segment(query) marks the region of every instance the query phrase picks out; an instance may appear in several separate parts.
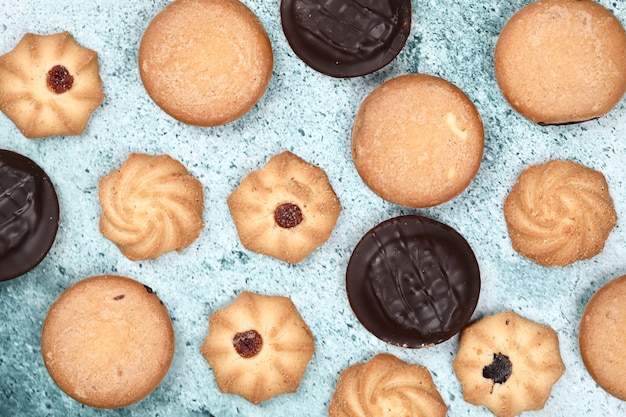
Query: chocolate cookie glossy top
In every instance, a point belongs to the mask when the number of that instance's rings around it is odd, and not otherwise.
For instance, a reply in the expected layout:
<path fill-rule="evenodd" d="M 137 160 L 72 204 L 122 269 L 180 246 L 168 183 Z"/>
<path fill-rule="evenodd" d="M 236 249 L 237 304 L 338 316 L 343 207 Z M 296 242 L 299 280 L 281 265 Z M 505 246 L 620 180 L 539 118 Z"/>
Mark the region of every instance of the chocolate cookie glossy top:
<path fill-rule="evenodd" d="M 24 156 L 14 152 L 0 149 L 0 281 L 8 280 L 22 275 L 34 268 L 44 259 L 54 242 L 58 228 L 59 220 L 59 206 L 57 196 L 53 186 L 48 176 L 35 162 Z"/>
<path fill-rule="evenodd" d="M 352 308 L 360 322 L 372 333 L 383 341 L 402 347 L 419 348 L 441 343 L 459 332 L 466 324 L 474 312 L 480 292 L 480 272 L 474 253 L 465 239 L 451 227 L 431 219 L 415 215 L 408 215 L 385 220 L 365 234 L 354 250 L 347 268 L 347 294 Z"/>
<path fill-rule="evenodd" d="M 333 77 L 341 78 L 365 75 L 382 68 L 391 62 L 402 49 L 409 35 L 411 23 L 411 0 L 281 0 L 281 18 L 283 30 L 291 48 L 305 63 L 317 71 Z"/>

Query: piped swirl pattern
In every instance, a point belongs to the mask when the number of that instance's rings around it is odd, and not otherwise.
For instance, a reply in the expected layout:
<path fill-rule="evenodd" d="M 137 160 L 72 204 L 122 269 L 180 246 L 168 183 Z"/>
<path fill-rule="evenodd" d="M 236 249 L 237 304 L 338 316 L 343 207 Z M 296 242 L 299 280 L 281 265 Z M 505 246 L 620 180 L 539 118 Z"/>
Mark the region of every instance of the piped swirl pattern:
<path fill-rule="evenodd" d="M 544 266 L 566 266 L 576 261 L 591 258 L 601 252 L 605 242 L 617 221 L 617 217 L 606 179 L 602 173 L 572 161 L 553 160 L 546 163 L 532 166 L 522 172 L 504 203 L 504 213 L 513 248 L 522 255 Z"/>
<path fill-rule="evenodd" d="M 102 234 L 117 245 L 124 255 L 131 260 L 157 259 L 163 253 L 175 250 L 181 251 L 192 243 L 198 236 L 203 226 L 202 215 L 204 207 L 202 184 L 188 172 L 180 162 L 167 155 L 154 156 L 132 153 L 121 167 L 102 178 L 99 185 L 99 195 L 102 208 L 100 227 Z"/>
<path fill-rule="evenodd" d="M 424 366 L 408 364 L 389 354 L 378 354 L 368 362 L 357 364 L 346 368 L 341 374 L 329 408 L 329 417 L 415 416 L 432 417 L 446 416 L 447 407 L 435 386 L 429 371 Z"/>

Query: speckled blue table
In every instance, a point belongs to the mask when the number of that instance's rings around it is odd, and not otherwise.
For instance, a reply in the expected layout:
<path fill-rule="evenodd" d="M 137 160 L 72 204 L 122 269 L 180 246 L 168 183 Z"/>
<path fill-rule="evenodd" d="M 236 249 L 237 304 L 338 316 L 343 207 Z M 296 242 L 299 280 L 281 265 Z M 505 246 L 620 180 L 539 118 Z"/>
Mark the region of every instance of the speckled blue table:
<path fill-rule="evenodd" d="M 275 52 L 275 69 L 268 92 L 249 114 L 232 124 L 215 128 L 199 128 L 180 124 L 163 113 L 148 97 L 138 76 L 137 53 L 142 33 L 152 17 L 166 4 L 167 0 L 131 1 L 40 0 L 35 2 L 0 0 L 0 54 L 11 50 L 26 31 L 45 34 L 69 30 L 80 43 L 98 52 L 106 97 L 82 136 L 28 140 L 0 113 L 0 147 L 17 151 L 37 161 L 51 176 L 59 196 L 62 216 L 58 236 L 49 256 L 33 271 L 15 280 L 0 283 L 0 416 L 9 416 L 274 416 L 324 416 L 341 369 L 386 351 L 406 360 L 428 366 L 452 416 L 490 416 L 488 410 L 465 403 L 451 364 L 458 346 L 458 337 L 422 351 L 391 347 L 365 331 L 349 308 L 344 288 L 345 270 L 351 251 L 364 232 L 379 222 L 398 214 L 419 213 L 447 223 L 464 235 L 475 250 L 484 282 L 474 318 L 508 309 L 552 326 L 559 334 L 566 372 L 555 386 L 545 410 L 527 415 L 562 416 L 626 416 L 626 404 L 603 392 L 588 375 L 580 359 L 577 338 L 579 321 L 586 301 L 605 282 L 626 272 L 626 233 L 620 219 L 600 256 L 568 267 L 547 269 L 522 258 L 511 248 L 502 213 L 503 200 L 523 167 L 555 158 L 575 160 L 605 173 L 620 218 L 626 218 L 626 103 L 624 99 L 607 117 L 576 125 L 540 127 L 519 116 L 506 104 L 495 83 L 492 54 L 497 37 L 506 20 L 529 0 L 413 0 L 413 30 L 405 48 L 389 67 L 369 76 L 339 81 L 308 69 L 291 51 L 280 28 L 279 0 L 244 0 L 267 28 Z M 476 103 L 486 126 L 486 146 L 480 172 L 466 191 L 450 202 L 427 210 L 408 210 L 380 200 L 360 181 L 350 155 L 350 131 L 355 113 L 364 97 L 383 81 L 408 72 L 435 74 L 456 83 Z M 176 336 L 176 349 L 172 367 L 160 386 L 140 403 L 120 410 L 98 410 L 82 406 L 61 392 L 50 378 L 41 359 L 40 330 L 49 306 L 65 288 L 82 278 L 107 273 L 126 275 L 154 288 L 171 312 Z M 227 304 L 242 290 L 291 296 L 316 337 L 316 352 L 298 391 L 254 406 L 239 397 L 218 393 L 212 372 L 198 351 L 208 329 L 208 314 Z M 147 262 L 130 262 L 98 232 L 97 180 L 122 163 L 130 152 L 167 153 L 183 162 L 206 187 L 205 229 L 190 249 Z M 240 243 L 226 205 L 226 198 L 248 172 L 262 167 L 268 157 L 287 149 L 326 170 L 344 208 L 330 241 L 295 267 L 245 250 Z M 626 1 L 600 0 L 625 23 Z"/>

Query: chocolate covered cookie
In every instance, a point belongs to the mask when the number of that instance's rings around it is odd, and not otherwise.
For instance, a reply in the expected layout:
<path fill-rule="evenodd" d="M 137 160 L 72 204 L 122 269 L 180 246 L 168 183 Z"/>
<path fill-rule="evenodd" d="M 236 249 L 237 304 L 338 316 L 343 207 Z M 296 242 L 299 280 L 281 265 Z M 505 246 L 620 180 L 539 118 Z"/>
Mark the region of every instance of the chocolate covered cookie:
<path fill-rule="evenodd" d="M 478 300 L 480 289 L 480 275 L 477 261 L 469 244 L 458 232 L 446 225 L 431 219 L 414 215 L 408 215 L 386 220 L 365 234 L 355 248 L 348 264 L 346 276 L 347 293 L 350 304 L 360 322 L 377 337 L 391 344 L 411 348 L 419 348 L 441 343 L 460 331 L 472 315 Z"/>
<path fill-rule="evenodd" d="M 297 56 L 308 65 L 317 71 L 333 77 L 354 77 L 368 74 L 382 68 L 391 62 L 402 49 L 409 35 L 411 24 L 411 0 L 367 0 L 363 1 L 349 0 L 281 0 L 281 19 L 283 30 L 289 44 Z"/>
<path fill-rule="evenodd" d="M 11 279 L 22 275 L 34 268 L 44 259 L 54 242 L 58 230 L 60 213 L 58 199 L 53 185 L 49 177 L 35 162 L 24 156 L 14 152 L 0 149 L 0 281 Z"/>

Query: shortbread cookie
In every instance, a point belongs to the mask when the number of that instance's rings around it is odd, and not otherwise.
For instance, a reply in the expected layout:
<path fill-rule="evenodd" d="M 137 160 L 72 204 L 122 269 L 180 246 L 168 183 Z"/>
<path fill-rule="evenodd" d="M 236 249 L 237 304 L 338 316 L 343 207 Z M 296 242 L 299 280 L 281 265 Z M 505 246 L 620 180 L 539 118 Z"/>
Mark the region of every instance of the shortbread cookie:
<path fill-rule="evenodd" d="M 544 266 L 565 266 L 579 260 L 592 258 L 603 250 L 605 241 L 616 224 L 617 216 L 605 177 L 600 172 L 571 161 L 552 160 L 546 163 L 532 166 L 523 171 L 504 202 L 504 213 L 513 248 L 522 255 Z"/>
<path fill-rule="evenodd" d="M 626 91 L 626 33 L 620 21 L 608 10 L 598 3 L 591 0 L 541 0 L 528 4 L 511 17 L 502 30 L 495 48 L 495 75 L 503 94 L 514 109 L 532 121 L 543 124 L 557 124 L 579 122 L 599 117 L 609 112 L 621 99 Z"/>
<path fill-rule="evenodd" d="M 626 402 L 626 329 L 624 325 L 626 318 L 626 276 L 621 276 L 606 284 L 595 293 L 588 302 L 581 319 L 579 337 L 580 350 L 583 361 L 590 374 L 600 387 L 612 395 Z"/>
<path fill-rule="evenodd" d="M 102 209 L 100 220 L 100 230 L 103 235 L 117 245 L 121 252 L 130 260 L 156 259 L 164 253 L 175 250 L 179 252 L 195 241 L 203 227 L 204 194 L 202 184 L 188 172 L 182 164 L 168 155 L 155 156 L 143 154 L 132 153 L 120 168 L 106 175 L 99 181 L 99 197 Z"/>
<path fill-rule="evenodd" d="M 242 244 L 249 250 L 274 257 L 292 264 L 299 263 L 318 247 L 327 241 L 331 234 L 342 208 L 324 170 L 303 160 L 288 150 L 271 158 L 263 169 L 249 173 L 227 199 L 228 205 Z"/>
<path fill-rule="evenodd" d="M 59 135 L 79 135 L 84 131 L 92 113 L 102 102 L 104 97 L 99 70 L 97 53 L 78 44 L 68 32 L 64 32 L 51 35 L 25 34 L 13 50 L 0 57 L 0 110 L 7 115 L 27 138 L 38 138 Z"/>
<path fill-rule="evenodd" d="M 497 417 L 511 417 L 528 410 L 538 410 L 544 407 L 550 395 L 553 386 L 566 370 L 561 358 L 557 333 L 547 326 L 530 321 L 511 311 L 508 311 L 485 317 L 462 331 L 459 349 L 453 363 L 453 368 L 463 388 L 464 400 L 472 404 L 487 406 Z"/>
<path fill-rule="evenodd" d="M 415 416 L 442 417 L 446 416 L 447 408 L 433 381 L 429 370 L 423 366 L 409 364 L 389 354 L 378 354 L 369 361 L 348 367 L 340 375 L 337 386 L 328 410 L 330 417 L 408 416 Z"/>
<path fill-rule="evenodd" d="M 142 81 L 148 93 L 158 106 L 171 116 L 184 123 L 201 126 L 214 126 L 228 123 L 244 115 L 259 101 L 268 87 L 273 67 L 273 54 L 270 41 L 262 25 L 253 12 L 238 0 L 175 0 L 159 12 L 149 24 L 142 38 L 139 51 L 139 68 Z"/>
<path fill-rule="evenodd" d="M 150 288 L 132 279 L 118 276 L 109 275 L 88 278 L 73 285 L 63 292 L 51 307 L 44 322 L 41 339 L 41 349 L 45 365 L 52 378 L 61 389 L 75 400 L 92 407 L 105 408 L 123 407 L 139 401 L 152 392 L 166 375 L 174 355 L 174 336 L 172 324 L 166 307 Z"/>
<path fill-rule="evenodd" d="M 479 169 L 484 147 L 484 133 L 482 121 L 475 106 L 461 90 L 447 81 L 437 77 L 419 74 L 411 74 L 398 77 L 384 83 L 373 91 L 363 102 L 356 116 L 352 132 L 352 154 L 356 168 L 366 185 L 382 198 L 396 204 L 408 207 L 419 208 L 437 205 L 447 201 L 461 193 L 470 183 Z"/>
<path fill-rule="evenodd" d="M 218 388 L 223 393 L 238 394 L 254 404 L 258 404 L 277 395 L 296 391 L 315 350 L 313 335 L 302 318 L 292 301 L 287 297 L 262 295 L 244 291 L 229 305 L 211 314 L 208 335 L 201 348 L 201 352 L 213 370 Z"/>

